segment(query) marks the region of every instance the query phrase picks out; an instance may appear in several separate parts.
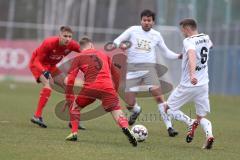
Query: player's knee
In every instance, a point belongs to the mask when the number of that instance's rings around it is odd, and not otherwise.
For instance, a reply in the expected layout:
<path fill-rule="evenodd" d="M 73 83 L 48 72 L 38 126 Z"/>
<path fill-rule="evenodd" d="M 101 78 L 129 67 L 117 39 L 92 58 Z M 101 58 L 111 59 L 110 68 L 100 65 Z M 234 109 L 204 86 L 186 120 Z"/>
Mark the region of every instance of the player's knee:
<path fill-rule="evenodd" d="M 52 90 L 50 85 L 51 84 L 48 83 L 44 84 L 44 88 L 49 88 L 47 89 Z"/>
<path fill-rule="evenodd" d="M 39 79 L 42 84 L 45 85 L 47 83 L 49 83 L 49 80 L 47 79 L 42 75 L 40 75 Z"/>
<path fill-rule="evenodd" d="M 127 100 L 126 101 L 126 102 L 128 106 L 128 107 L 133 108 L 136 103 L 136 100 L 134 99 L 129 99 Z"/>
<path fill-rule="evenodd" d="M 158 96 L 162 95 L 161 89 L 160 86 L 151 86 L 153 87 L 149 88 L 149 93 L 150 91 L 153 96 Z"/>
<path fill-rule="evenodd" d="M 151 89 L 151 90 L 152 97 L 153 95 L 157 103 L 163 103 L 164 102 L 164 98 L 159 88 L 154 88 L 156 89 Z"/>
<path fill-rule="evenodd" d="M 150 88 L 149 87 L 149 91 L 153 92 L 154 93 L 160 93 L 161 95 L 160 86 L 155 85 L 153 86 Z"/>
<path fill-rule="evenodd" d="M 128 106 L 134 106 L 136 104 L 136 100 L 135 93 L 133 93 L 129 92 L 131 93 L 126 93 L 125 98 L 125 102 L 126 102 Z"/>
<path fill-rule="evenodd" d="M 46 79 L 41 77 L 40 80 L 40 81 L 42 84 L 44 88 L 46 88 L 51 89 L 51 87 L 49 81 Z"/>
<path fill-rule="evenodd" d="M 155 96 L 155 99 L 157 103 L 163 103 L 164 101 L 164 100 L 162 96 Z"/>
<path fill-rule="evenodd" d="M 199 121 L 203 118 L 205 118 L 206 114 L 202 115 L 197 114 L 196 117 L 197 121 L 201 122 Z"/>

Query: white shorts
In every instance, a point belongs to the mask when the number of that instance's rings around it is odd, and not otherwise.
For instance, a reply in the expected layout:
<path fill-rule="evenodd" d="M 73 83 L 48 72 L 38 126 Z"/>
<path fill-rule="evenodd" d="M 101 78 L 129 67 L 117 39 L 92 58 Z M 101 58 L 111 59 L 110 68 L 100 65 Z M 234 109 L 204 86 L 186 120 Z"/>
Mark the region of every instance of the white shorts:
<path fill-rule="evenodd" d="M 192 87 L 185 87 L 180 85 L 172 92 L 167 101 L 167 105 L 168 105 L 170 109 L 175 111 L 178 110 L 185 104 L 192 101 L 195 103 L 196 114 L 200 116 L 205 116 L 210 112 L 210 108 L 208 92 L 208 84 L 205 84 L 207 85 Z"/>

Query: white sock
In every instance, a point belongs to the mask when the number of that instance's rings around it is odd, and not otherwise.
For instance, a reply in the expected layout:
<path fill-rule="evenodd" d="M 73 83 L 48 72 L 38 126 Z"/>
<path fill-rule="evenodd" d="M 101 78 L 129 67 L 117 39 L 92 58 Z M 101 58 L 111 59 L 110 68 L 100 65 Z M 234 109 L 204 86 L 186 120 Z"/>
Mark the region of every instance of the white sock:
<path fill-rule="evenodd" d="M 159 111 L 164 123 L 165 124 L 167 129 L 170 127 L 172 128 L 171 117 L 166 114 L 165 111 L 164 107 L 164 103 L 160 103 L 162 104 L 158 104 L 158 107 Z"/>
<path fill-rule="evenodd" d="M 139 113 L 141 110 L 141 108 L 136 102 L 132 109 L 128 110 L 131 112 L 135 113 Z"/>
<path fill-rule="evenodd" d="M 168 115 L 169 115 L 175 119 L 179 121 L 183 122 L 187 125 L 190 126 L 192 124 L 193 120 L 181 111 L 179 110 L 174 111 L 170 109 L 167 110 Z"/>
<path fill-rule="evenodd" d="M 202 118 L 200 121 L 200 124 L 204 131 L 206 135 L 206 137 L 213 137 L 212 130 L 212 126 L 211 122 L 207 119 L 206 118 Z"/>

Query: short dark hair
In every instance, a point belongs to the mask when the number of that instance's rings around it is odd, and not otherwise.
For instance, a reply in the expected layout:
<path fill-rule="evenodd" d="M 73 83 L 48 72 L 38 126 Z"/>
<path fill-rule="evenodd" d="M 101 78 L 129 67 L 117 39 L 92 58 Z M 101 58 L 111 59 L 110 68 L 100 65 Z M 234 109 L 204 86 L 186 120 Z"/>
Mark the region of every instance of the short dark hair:
<path fill-rule="evenodd" d="M 85 36 L 79 40 L 79 43 L 81 47 L 83 47 L 87 45 L 88 43 L 92 43 L 92 41 L 89 37 Z"/>
<path fill-rule="evenodd" d="M 72 29 L 68 26 L 61 26 L 60 29 L 61 32 L 68 32 L 73 33 Z"/>
<path fill-rule="evenodd" d="M 197 28 L 197 23 L 194 19 L 188 18 L 181 20 L 179 24 L 181 26 L 184 28 L 184 27 L 189 26 L 192 28 L 190 29 L 196 30 Z"/>
<path fill-rule="evenodd" d="M 142 18 L 142 17 L 147 16 L 148 17 L 152 17 L 153 21 L 155 21 L 155 13 L 152 11 L 148 9 L 146 9 L 142 11 L 141 14 L 141 20 Z"/>

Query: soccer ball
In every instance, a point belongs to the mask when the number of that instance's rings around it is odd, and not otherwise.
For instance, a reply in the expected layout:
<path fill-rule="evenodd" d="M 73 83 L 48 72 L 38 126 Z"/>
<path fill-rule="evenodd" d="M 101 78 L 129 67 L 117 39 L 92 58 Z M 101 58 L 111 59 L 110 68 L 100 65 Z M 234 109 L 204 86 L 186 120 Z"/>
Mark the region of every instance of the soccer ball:
<path fill-rule="evenodd" d="M 138 142 L 142 142 L 145 141 L 148 136 L 148 131 L 146 127 L 142 125 L 136 125 L 132 127 L 131 130 L 131 131 Z"/>

